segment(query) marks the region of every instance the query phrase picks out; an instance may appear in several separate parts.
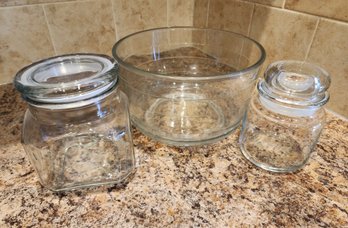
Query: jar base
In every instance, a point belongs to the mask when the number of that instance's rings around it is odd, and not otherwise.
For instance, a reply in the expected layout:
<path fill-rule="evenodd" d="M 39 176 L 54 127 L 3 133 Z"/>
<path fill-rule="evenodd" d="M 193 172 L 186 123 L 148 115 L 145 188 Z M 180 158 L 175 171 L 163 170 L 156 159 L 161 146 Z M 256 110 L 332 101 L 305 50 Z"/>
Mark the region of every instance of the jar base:
<path fill-rule="evenodd" d="M 240 125 L 240 121 L 238 122 L 230 128 L 225 131 L 217 136 L 209 138 L 206 138 L 202 140 L 176 140 L 169 138 L 161 137 L 148 131 L 143 127 L 132 120 L 132 122 L 134 125 L 140 132 L 154 140 L 168 145 L 181 147 L 196 146 L 204 145 L 209 144 L 215 143 L 225 138 L 235 131 L 239 126 Z"/>
<path fill-rule="evenodd" d="M 135 168 L 126 175 L 120 179 L 119 180 L 105 181 L 90 183 L 83 183 L 80 185 L 76 184 L 76 185 L 66 187 L 66 186 L 60 187 L 62 188 L 58 188 L 46 187 L 50 190 L 54 192 L 58 192 L 73 191 L 78 189 L 82 189 L 95 187 L 102 186 L 107 186 L 109 185 L 111 187 L 115 185 L 122 185 L 128 183 L 134 176 L 136 172 L 136 170 Z"/>
<path fill-rule="evenodd" d="M 243 155 L 248 161 L 252 163 L 256 166 L 263 169 L 271 172 L 280 173 L 292 173 L 297 171 L 304 167 L 307 162 L 307 160 L 303 163 L 299 165 L 286 167 L 287 168 L 279 167 L 271 166 L 271 165 L 261 162 L 259 162 L 252 158 L 246 149 L 245 150 L 244 144 L 240 143 L 239 142 L 239 146 L 241 151 Z"/>

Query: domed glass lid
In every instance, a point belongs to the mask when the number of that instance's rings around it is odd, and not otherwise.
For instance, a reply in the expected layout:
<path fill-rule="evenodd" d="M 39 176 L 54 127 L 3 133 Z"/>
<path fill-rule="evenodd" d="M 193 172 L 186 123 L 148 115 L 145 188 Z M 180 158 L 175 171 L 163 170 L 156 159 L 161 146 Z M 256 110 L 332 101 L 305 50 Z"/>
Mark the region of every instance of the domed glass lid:
<path fill-rule="evenodd" d="M 305 106 L 314 107 L 322 106 L 328 101 L 329 97 L 327 90 L 329 88 L 331 80 L 329 74 L 324 70 L 316 65 L 300 61 L 281 61 L 270 64 L 265 73 L 265 78 L 259 83 L 258 88 L 260 94 L 274 102 L 305 107 Z"/>
<path fill-rule="evenodd" d="M 69 103 L 88 99 L 99 95 L 107 91 L 115 85 L 117 81 L 117 66 L 114 60 L 110 57 L 105 55 L 89 54 L 70 54 L 49 58 L 32 64 L 20 70 L 17 74 L 14 81 L 15 86 L 22 94 L 25 99 L 42 103 Z"/>

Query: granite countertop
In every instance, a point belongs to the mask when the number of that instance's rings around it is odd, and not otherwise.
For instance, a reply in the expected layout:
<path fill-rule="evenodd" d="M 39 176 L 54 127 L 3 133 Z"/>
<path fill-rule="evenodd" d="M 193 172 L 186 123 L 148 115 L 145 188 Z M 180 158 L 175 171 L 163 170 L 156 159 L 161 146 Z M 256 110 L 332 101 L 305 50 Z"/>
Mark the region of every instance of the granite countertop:
<path fill-rule="evenodd" d="M 194 227 L 202 226 L 207 227 L 250 226 L 316 226 L 348 227 L 348 122 L 328 112 L 328 123 L 308 164 L 304 169 L 292 174 L 274 174 L 257 168 L 243 158 L 236 143 L 239 130 L 220 142 L 207 146 L 183 148 L 172 147 L 154 142 L 134 129 L 134 141 L 136 156 L 139 164 L 135 175 L 127 185 L 111 187 L 101 187 L 57 194 L 45 189 L 39 184 L 38 179 L 20 143 L 20 130 L 24 112 L 26 107 L 10 84 L 0 87 L 0 140 L 0 227 L 62 226 L 81 227 L 103 227 L 107 225 L 125 227 L 151 226 Z"/>

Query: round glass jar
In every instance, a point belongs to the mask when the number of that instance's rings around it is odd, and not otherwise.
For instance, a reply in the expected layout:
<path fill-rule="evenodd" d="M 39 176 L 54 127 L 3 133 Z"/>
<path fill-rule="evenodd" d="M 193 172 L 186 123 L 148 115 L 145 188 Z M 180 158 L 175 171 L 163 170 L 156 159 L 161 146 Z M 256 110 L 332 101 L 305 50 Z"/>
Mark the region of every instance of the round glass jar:
<path fill-rule="evenodd" d="M 15 78 L 15 87 L 21 92 L 23 97 L 28 102 L 28 108 L 25 114 L 22 132 L 22 143 L 27 154 L 38 175 L 40 181 L 42 185 L 54 191 L 59 191 L 104 184 L 111 184 L 124 181 L 135 169 L 135 162 L 129 118 L 127 96 L 119 90 L 117 80 L 117 65 L 113 59 L 105 55 L 85 54 L 70 54 L 46 59 L 29 65 L 18 72 Z"/>
<path fill-rule="evenodd" d="M 315 65 L 298 61 L 281 61 L 271 64 L 266 70 L 264 80 L 260 80 L 257 87 L 258 93 L 253 96 L 251 100 L 248 112 L 243 121 L 239 142 L 241 150 L 245 157 L 254 164 L 266 170 L 277 172 L 291 172 L 302 168 L 308 160 L 313 149 L 316 144 L 325 123 L 325 112 L 322 106 L 328 101 L 329 97 L 327 90 L 330 84 L 330 77 L 326 71 Z"/>

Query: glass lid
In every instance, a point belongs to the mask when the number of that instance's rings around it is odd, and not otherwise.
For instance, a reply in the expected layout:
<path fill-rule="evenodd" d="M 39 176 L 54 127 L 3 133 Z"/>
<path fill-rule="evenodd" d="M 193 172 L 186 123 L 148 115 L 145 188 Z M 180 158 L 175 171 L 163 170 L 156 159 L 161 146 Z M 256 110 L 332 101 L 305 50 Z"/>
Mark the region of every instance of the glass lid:
<path fill-rule="evenodd" d="M 14 82 L 16 89 L 20 91 L 25 99 L 43 103 L 69 103 L 88 99 L 99 95 L 107 91 L 115 85 L 117 81 L 117 65 L 114 59 L 106 55 L 88 54 L 71 54 L 67 55 L 58 56 L 36 62 L 20 70 L 16 75 Z"/>
<path fill-rule="evenodd" d="M 258 87 L 260 94 L 275 102 L 280 103 L 303 107 L 319 107 L 323 105 L 328 101 L 329 97 L 327 90 L 329 88 L 331 80 L 329 74 L 324 70 L 316 65 L 300 61 L 281 61 L 271 64 L 266 71 L 264 80 L 261 80 Z"/>

